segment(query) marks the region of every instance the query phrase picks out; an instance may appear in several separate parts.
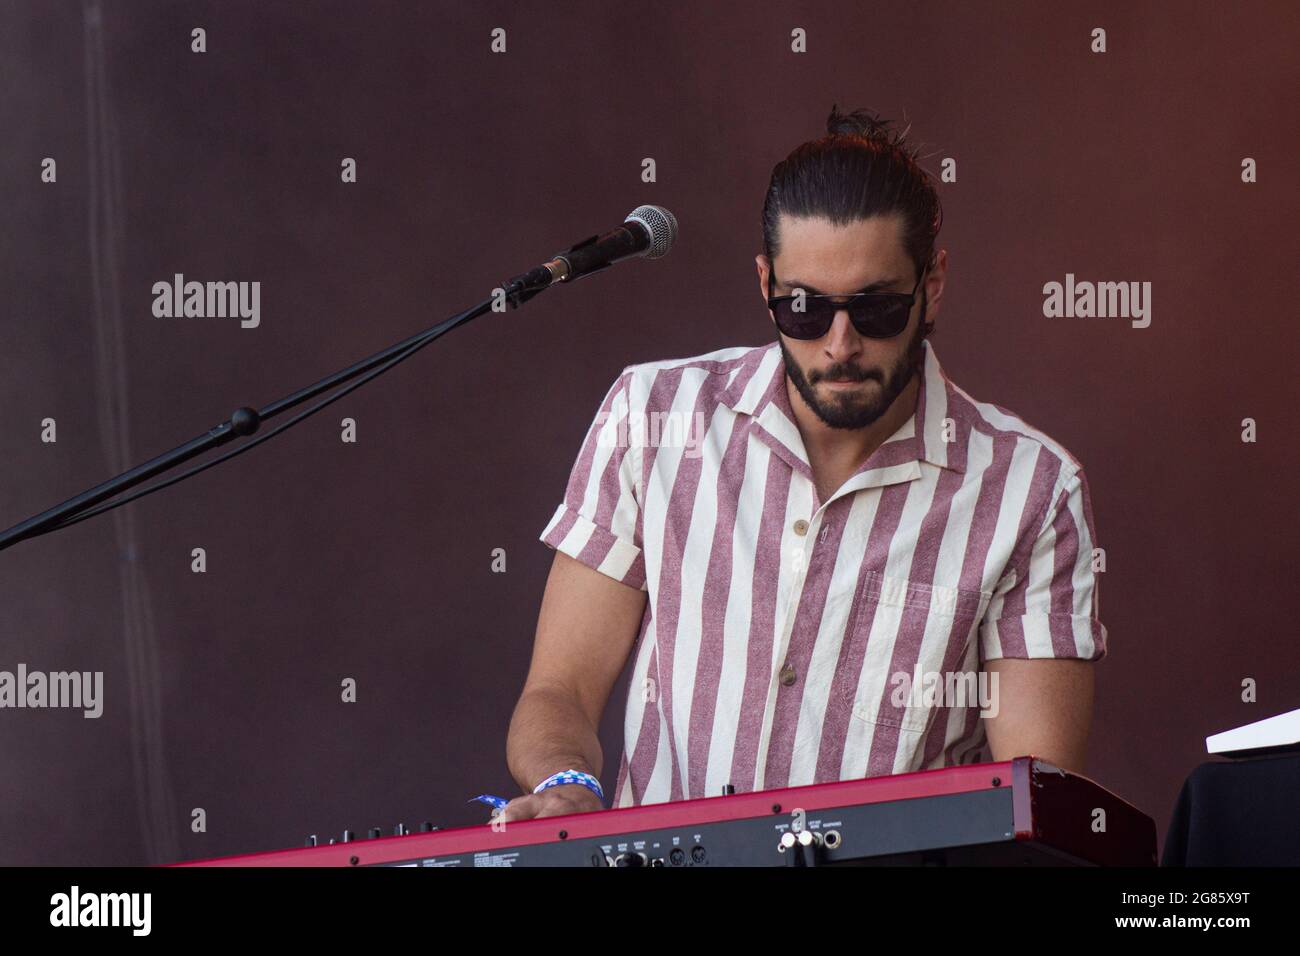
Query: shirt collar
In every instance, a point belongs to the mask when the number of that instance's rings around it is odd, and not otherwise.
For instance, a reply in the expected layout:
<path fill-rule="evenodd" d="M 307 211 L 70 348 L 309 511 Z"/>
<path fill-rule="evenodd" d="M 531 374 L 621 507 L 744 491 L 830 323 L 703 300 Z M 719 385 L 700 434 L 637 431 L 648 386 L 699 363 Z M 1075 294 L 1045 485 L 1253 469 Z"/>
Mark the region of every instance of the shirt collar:
<path fill-rule="evenodd" d="M 922 461 L 960 473 L 964 472 L 966 429 L 953 408 L 955 392 L 941 366 L 931 343 L 925 339 L 923 369 L 915 412 L 890 438 L 874 451 L 854 477 L 871 472 L 886 471 L 900 478 L 920 476 L 914 463 Z M 722 402 L 737 413 L 755 418 L 757 427 L 785 451 L 787 460 L 811 477 L 811 470 L 785 387 L 785 366 L 778 342 L 755 349 L 742 365 L 722 396 Z"/>

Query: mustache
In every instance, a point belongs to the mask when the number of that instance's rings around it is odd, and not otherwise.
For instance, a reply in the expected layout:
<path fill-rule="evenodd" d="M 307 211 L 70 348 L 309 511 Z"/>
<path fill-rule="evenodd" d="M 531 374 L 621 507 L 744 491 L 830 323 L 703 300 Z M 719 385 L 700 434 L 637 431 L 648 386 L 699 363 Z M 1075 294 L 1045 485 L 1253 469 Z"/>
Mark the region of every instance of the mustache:
<path fill-rule="evenodd" d="M 883 380 L 880 374 L 874 370 L 861 370 L 849 368 L 833 368 L 823 372 L 814 373 L 810 380 L 814 384 L 822 381 L 837 382 L 858 382 L 872 379 Z"/>

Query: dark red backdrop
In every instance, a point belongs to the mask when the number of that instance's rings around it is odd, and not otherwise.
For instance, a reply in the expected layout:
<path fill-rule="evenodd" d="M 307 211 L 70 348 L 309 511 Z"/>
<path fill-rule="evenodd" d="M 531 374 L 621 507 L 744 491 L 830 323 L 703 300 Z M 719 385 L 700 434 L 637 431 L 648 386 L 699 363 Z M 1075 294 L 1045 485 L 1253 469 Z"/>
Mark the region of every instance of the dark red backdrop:
<path fill-rule="evenodd" d="M 0 863 L 144 863 L 285 846 L 307 835 L 429 819 L 448 826 L 487 818 L 471 794 L 513 791 L 504 762 L 504 732 L 525 672 L 550 551 L 538 542 L 598 401 L 623 365 L 770 339 L 754 276 L 760 205 L 772 164 L 821 129 L 832 102 L 909 120 L 931 171 L 955 157 L 959 179 L 941 186 L 951 278 L 935 344 L 950 375 L 973 396 L 1011 408 L 1065 444 L 1086 466 L 1107 567 L 1100 598 L 1112 650 L 1100 667 L 1089 773 L 1154 816 L 1162 833 L 1183 775 L 1204 758 L 1205 734 L 1300 706 L 1292 597 L 1297 533 L 1294 292 L 1296 12 L 1292 4 L 960 3 L 695 4 L 335 3 L 29 3 L 0 10 L 0 295 L 5 317 L 0 363 L 0 524 L 11 524 L 223 420 L 237 404 L 262 405 L 480 298 L 499 281 L 651 201 L 678 214 L 681 240 L 662 263 L 634 263 L 543 297 L 519 313 L 486 316 L 268 446 L 121 511 L 0 553 L 0 669 L 103 670 L 106 708 L 98 721 L 67 711 L 0 710 Z M 193 279 L 261 281 L 261 324 L 152 318 L 152 284 L 179 272 Z M 1153 323 L 1042 317 L 1042 286 L 1070 272 L 1082 279 L 1152 282 Z M 603 724 L 607 766 L 617 762 L 623 687 Z M 340 183 L 342 158 L 357 158 L 358 183 Z M 358 443 L 339 442 L 341 418 L 357 420 Z M 1259 183 L 1241 183 L 1242 158 L 1258 161 Z M 207 29 L 207 53 L 190 52 L 191 28 Z M 1094 27 L 1107 30 L 1108 53 L 1089 52 Z M 208 572 L 190 572 L 192 548 L 206 548 Z M 345 677 L 358 681 L 358 703 L 339 702 Z M 492 28 L 506 29 L 506 54 L 489 52 Z M 807 30 L 808 54 L 790 52 L 793 29 Z M 57 444 L 40 442 L 42 419 L 57 420 Z M 57 159 L 57 183 L 39 181 L 44 157 Z M 507 573 L 491 573 L 492 549 L 506 549 Z M 1258 681 L 1258 703 L 1240 701 L 1244 679 Z M 656 159 L 658 182 L 641 182 L 643 158 Z M 1240 441 L 1246 417 L 1258 420 L 1258 442 Z M 191 832 L 193 809 L 206 811 L 207 832 Z"/>

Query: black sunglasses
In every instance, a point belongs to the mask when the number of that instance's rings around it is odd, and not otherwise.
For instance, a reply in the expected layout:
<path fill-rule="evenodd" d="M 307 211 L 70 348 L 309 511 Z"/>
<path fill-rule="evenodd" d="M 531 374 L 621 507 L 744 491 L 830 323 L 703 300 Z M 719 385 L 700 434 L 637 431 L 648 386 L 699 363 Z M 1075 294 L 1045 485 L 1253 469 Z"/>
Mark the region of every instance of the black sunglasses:
<path fill-rule="evenodd" d="M 922 271 L 911 294 L 871 292 L 847 295 L 811 294 L 802 291 L 798 294 L 773 297 L 774 268 L 769 268 L 768 303 L 779 330 L 790 338 L 808 340 L 820 338 L 828 332 L 838 311 L 847 310 L 852 324 L 859 334 L 873 338 L 890 338 L 898 335 L 906 328 L 918 289 L 928 269 L 928 265 Z"/>

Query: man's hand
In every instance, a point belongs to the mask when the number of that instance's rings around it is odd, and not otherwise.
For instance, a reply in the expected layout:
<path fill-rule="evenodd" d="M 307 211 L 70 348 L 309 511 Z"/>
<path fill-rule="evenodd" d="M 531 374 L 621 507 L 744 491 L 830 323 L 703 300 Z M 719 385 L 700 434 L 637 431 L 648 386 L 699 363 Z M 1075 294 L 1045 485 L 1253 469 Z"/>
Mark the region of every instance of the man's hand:
<path fill-rule="evenodd" d="M 493 820 L 504 822 L 603 810 L 602 802 L 591 789 L 580 784 L 564 784 L 548 788 L 537 794 L 522 795 L 511 800 Z"/>

